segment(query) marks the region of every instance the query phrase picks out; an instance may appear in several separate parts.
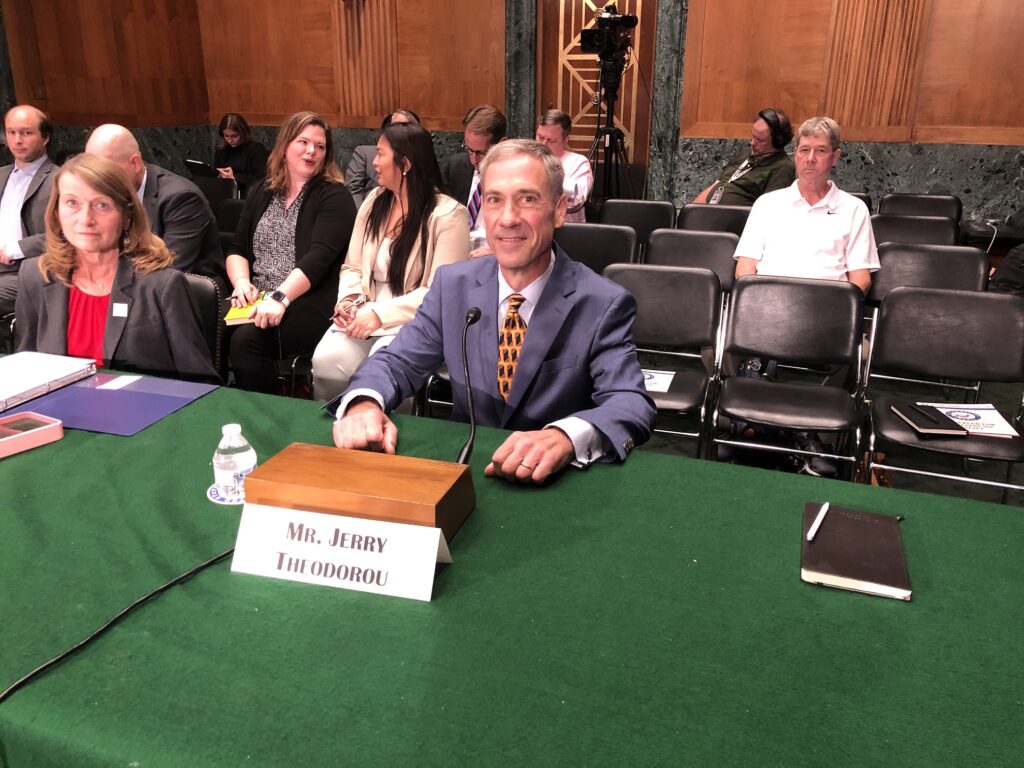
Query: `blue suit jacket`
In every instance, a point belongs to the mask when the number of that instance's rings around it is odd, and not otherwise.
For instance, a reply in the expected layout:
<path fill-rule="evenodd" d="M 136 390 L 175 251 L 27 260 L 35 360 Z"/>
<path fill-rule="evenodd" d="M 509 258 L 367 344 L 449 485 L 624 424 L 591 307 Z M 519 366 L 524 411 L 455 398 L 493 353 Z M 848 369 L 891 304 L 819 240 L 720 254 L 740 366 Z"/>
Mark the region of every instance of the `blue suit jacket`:
<path fill-rule="evenodd" d="M 635 313 L 635 301 L 625 290 L 572 260 L 556 248 L 556 262 L 544 292 L 531 317 L 508 402 L 503 400 L 497 389 L 497 358 L 498 264 L 493 256 L 441 267 L 413 320 L 404 327 L 393 343 L 371 356 L 351 380 L 349 389 L 368 388 L 382 395 L 388 412 L 417 391 L 442 364 L 448 364 L 454 398 L 453 417 L 468 420 L 462 360 L 461 337 L 468 308 L 479 307 L 481 319 L 468 330 L 467 349 L 477 420 L 481 424 L 516 430 L 538 430 L 548 423 L 573 415 L 592 423 L 608 440 L 618 458 L 623 459 L 634 446 L 649 439 L 656 411 L 646 391 L 630 332 Z"/>

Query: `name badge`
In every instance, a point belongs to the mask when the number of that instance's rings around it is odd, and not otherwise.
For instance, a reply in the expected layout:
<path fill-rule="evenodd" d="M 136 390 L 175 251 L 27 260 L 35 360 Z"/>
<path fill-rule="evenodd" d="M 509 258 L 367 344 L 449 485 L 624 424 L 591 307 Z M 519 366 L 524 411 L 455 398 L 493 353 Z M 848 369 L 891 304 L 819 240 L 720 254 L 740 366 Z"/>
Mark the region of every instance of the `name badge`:
<path fill-rule="evenodd" d="M 114 302 L 112 309 L 112 315 L 115 317 L 128 317 L 128 307 L 127 303 L 120 303 Z"/>
<path fill-rule="evenodd" d="M 310 512 L 249 503 L 243 507 L 231 569 L 235 572 L 427 601 L 431 599 L 436 562 L 452 563 L 448 548 L 440 528 Z"/>

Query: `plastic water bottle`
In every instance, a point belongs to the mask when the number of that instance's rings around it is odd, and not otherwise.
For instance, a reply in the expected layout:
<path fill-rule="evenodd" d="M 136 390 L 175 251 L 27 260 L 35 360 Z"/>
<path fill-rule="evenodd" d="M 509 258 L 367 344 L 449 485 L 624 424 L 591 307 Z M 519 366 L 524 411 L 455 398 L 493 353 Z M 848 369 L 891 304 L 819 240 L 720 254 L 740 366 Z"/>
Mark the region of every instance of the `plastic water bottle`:
<path fill-rule="evenodd" d="M 222 427 L 222 438 L 213 456 L 214 482 L 225 501 L 240 504 L 245 502 L 244 477 L 255 469 L 257 462 L 256 452 L 241 433 L 240 424 L 227 424 Z"/>

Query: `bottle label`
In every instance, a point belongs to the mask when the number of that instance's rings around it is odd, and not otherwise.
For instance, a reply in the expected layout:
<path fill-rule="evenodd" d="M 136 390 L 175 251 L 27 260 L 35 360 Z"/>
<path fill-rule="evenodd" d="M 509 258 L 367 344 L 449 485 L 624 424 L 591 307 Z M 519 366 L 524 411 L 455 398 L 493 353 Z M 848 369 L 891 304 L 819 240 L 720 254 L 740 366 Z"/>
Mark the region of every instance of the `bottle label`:
<path fill-rule="evenodd" d="M 242 493 L 243 489 L 243 484 L 245 476 L 252 472 L 254 467 L 244 469 L 235 471 L 231 470 L 218 469 L 214 468 L 214 478 L 215 484 L 219 486 L 224 493 L 233 492 L 236 488 L 238 493 Z"/>

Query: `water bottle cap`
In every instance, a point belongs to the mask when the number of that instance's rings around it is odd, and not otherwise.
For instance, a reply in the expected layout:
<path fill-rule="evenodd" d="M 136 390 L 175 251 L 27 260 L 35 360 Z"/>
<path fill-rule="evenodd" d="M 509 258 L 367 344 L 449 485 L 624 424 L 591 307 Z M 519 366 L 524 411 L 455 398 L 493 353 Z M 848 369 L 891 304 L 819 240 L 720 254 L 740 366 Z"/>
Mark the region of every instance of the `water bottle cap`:
<path fill-rule="evenodd" d="M 236 436 L 241 434 L 241 429 L 240 424 L 234 423 L 230 424 L 227 424 L 222 427 L 222 436 L 227 437 L 232 436 Z"/>

